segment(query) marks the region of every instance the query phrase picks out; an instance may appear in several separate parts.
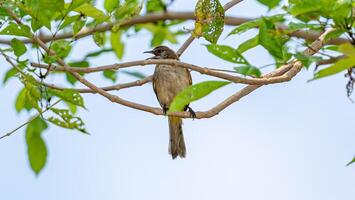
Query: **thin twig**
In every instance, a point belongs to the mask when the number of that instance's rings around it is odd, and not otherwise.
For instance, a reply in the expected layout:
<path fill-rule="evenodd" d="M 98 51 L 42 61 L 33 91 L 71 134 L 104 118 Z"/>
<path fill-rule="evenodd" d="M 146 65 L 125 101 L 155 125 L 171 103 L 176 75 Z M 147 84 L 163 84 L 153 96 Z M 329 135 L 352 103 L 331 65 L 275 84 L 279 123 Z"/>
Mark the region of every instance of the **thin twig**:
<path fill-rule="evenodd" d="M 18 130 L 30 123 L 38 117 L 42 115 L 44 113 L 49 110 L 57 104 L 63 100 L 60 99 L 58 100 L 54 103 L 51 105 L 47 107 L 43 110 L 37 114 L 33 116 L 27 121 L 11 131 L 5 134 L 0 137 L 0 140 L 11 135 L 17 131 Z"/>

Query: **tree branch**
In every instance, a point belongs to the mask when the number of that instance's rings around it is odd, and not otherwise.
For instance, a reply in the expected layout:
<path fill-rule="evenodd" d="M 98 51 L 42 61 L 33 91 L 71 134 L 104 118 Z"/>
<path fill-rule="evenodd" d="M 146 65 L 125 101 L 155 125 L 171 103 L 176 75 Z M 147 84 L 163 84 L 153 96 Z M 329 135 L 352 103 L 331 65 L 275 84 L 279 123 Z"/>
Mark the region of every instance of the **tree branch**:
<path fill-rule="evenodd" d="M 176 12 L 170 11 L 168 12 L 156 13 L 148 14 L 143 16 L 139 16 L 126 21 L 122 22 L 121 27 L 128 27 L 139 24 L 152 23 L 163 20 L 195 20 L 194 12 Z M 72 32 L 63 32 L 58 34 L 53 37 L 53 35 L 44 35 L 38 37 L 45 43 L 55 40 L 66 39 L 70 38 L 79 39 L 90 35 L 96 32 L 103 32 L 111 30 L 114 24 L 101 24 L 93 28 L 84 28 L 78 33 L 74 36 Z M 291 36 L 308 40 L 313 41 L 319 36 L 319 32 L 315 31 L 305 31 L 299 30 L 289 34 Z M 255 19 L 250 18 L 237 17 L 231 16 L 225 16 L 225 24 L 227 25 L 236 26 L 244 23 Z M 340 44 L 350 42 L 347 38 L 337 38 L 331 40 L 326 43 L 329 44 Z M 0 39 L 0 44 L 11 44 L 11 40 L 7 39 Z M 279 25 L 278 28 L 282 30 L 287 30 L 289 26 L 283 25 Z M 31 39 L 24 39 L 23 42 L 26 43 L 32 43 Z"/>
<path fill-rule="evenodd" d="M 57 60 L 58 64 L 62 65 L 65 70 L 70 73 L 78 80 L 92 90 L 100 94 L 108 99 L 113 102 L 121 104 L 125 106 L 159 115 L 163 115 L 162 109 L 139 104 L 125 100 L 115 95 L 113 95 L 98 87 L 88 81 L 84 78 L 77 72 L 70 71 L 70 68 L 62 59 L 58 58 Z M 206 118 L 211 117 L 217 114 L 224 109 L 241 98 L 245 96 L 261 86 L 259 85 L 249 85 L 228 98 L 213 108 L 207 111 L 203 112 L 196 112 L 196 118 Z M 293 61 L 289 64 L 285 65 L 274 71 L 266 75 L 262 78 L 270 79 L 290 72 L 290 74 L 297 74 L 302 67 L 302 63 L 298 61 Z M 305 50 L 304 53 L 307 56 L 312 55 L 317 52 L 324 42 L 324 36 L 333 30 L 329 30 L 324 33 Z M 46 46 L 40 39 L 33 35 L 32 40 L 36 43 L 50 55 L 55 55 L 55 53 Z M 189 112 L 175 112 L 173 113 L 169 113 L 168 115 L 181 117 L 183 118 L 187 118 L 191 117 Z M 11 10 L 7 9 L 7 12 L 11 13 Z M 21 20 L 17 23 L 21 24 Z"/>

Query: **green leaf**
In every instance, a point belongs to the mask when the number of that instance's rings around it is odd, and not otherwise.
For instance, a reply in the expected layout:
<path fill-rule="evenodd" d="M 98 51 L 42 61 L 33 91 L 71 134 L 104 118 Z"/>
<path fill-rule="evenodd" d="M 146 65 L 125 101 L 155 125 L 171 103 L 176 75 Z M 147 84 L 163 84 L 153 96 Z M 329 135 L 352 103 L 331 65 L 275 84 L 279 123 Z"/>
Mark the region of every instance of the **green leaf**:
<path fill-rule="evenodd" d="M 209 44 L 211 45 L 206 45 L 207 48 L 209 52 L 227 61 L 240 64 L 248 64 L 248 62 L 241 54 L 241 53 L 229 46 L 223 45 Z"/>
<path fill-rule="evenodd" d="M 23 70 L 28 64 L 28 60 L 23 60 L 25 61 L 17 61 L 17 67 L 18 68 L 15 68 L 13 68 L 13 67 L 8 70 L 5 75 L 3 79 L 3 84 L 6 84 L 9 79 L 15 76 L 19 73 L 18 69 L 16 69 L 19 68 L 19 69 Z"/>
<path fill-rule="evenodd" d="M 297 60 L 301 61 L 304 67 L 308 69 L 311 64 L 317 61 L 321 60 L 321 57 L 313 56 L 306 56 L 302 53 L 297 53 L 294 55 Z"/>
<path fill-rule="evenodd" d="M 14 52 L 14 54 L 18 57 L 19 57 L 24 54 L 27 50 L 27 49 L 23 42 L 15 38 L 14 37 L 11 41 L 11 47 L 13 48 Z"/>
<path fill-rule="evenodd" d="M 355 163 L 355 157 L 346 165 L 347 166 L 348 166 L 354 163 Z"/>
<path fill-rule="evenodd" d="M 355 48 L 352 44 L 348 43 L 345 43 L 339 46 L 339 51 L 345 54 L 346 56 L 351 57 L 355 57 Z"/>
<path fill-rule="evenodd" d="M 117 76 L 116 71 L 108 70 L 104 70 L 106 71 L 103 71 L 104 78 L 105 77 L 109 79 L 114 83 L 117 79 Z"/>
<path fill-rule="evenodd" d="M 56 13 L 56 12 L 61 13 L 64 9 L 64 0 L 54 0 L 56 1 L 50 0 L 25 0 L 25 2 L 26 8 L 24 9 L 27 13 L 31 15 L 32 19 L 32 27 L 35 31 L 39 29 L 41 26 L 45 26 L 49 29 L 51 29 L 51 19 L 53 19 Z"/>
<path fill-rule="evenodd" d="M 147 0 L 146 7 L 146 9 L 148 13 L 162 11 L 166 10 L 166 6 L 164 2 L 161 0 Z"/>
<path fill-rule="evenodd" d="M 79 92 L 73 89 L 66 89 L 62 90 L 50 89 L 48 87 L 48 92 L 64 100 L 65 101 L 81 107 L 85 108 L 84 104 L 84 100 L 82 96 L 81 96 Z"/>
<path fill-rule="evenodd" d="M 124 54 L 124 44 L 121 39 L 122 31 L 117 31 L 119 32 L 111 32 L 111 35 L 110 40 L 112 48 L 114 49 L 116 54 L 117 58 L 122 59 L 122 58 Z"/>
<path fill-rule="evenodd" d="M 224 10 L 222 6 L 218 0 L 199 0 L 196 5 L 195 10 L 196 21 L 195 24 L 195 28 L 193 32 L 194 36 L 197 37 L 203 36 L 206 40 L 214 44 L 217 43 L 218 39 L 220 36 L 223 30 L 224 24 Z"/>
<path fill-rule="evenodd" d="M 200 99 L 206 96 L 215 90 L 216 90 L 230 83 L 231 82 L 221 81 L 207 81 L 192 85 L 186 88 L 177 95 L 176 96 L 170 106 L 169 111 L 170 112 L 182 111 L 188 104 L 192 102 Z"/>
<path fill-rule="evenodd" d="M 339 46 L 339 51 L 340 51 L 346 55 L 347 57 L 344 58 L 339 60 L 335 63 L 329 67 L 324 69 L 320 70 L 316 73 L 315 74 L 313 79 L 317 79 L 332 75 L 353 67 L 355 66 L 355 47 L 348 43 L 346 43 Z"/>
<path fill-rule="evenodd" d="M 250 39 L 245 41 L 238 46 L 237 51 L 241 53 L 242 53 L 257 46 L 258 44 L 259 46 L 259 36 L 256 36 Z"/>
<path fill-rule="evenodd" d="M 264 18 L 259 18 L 254 20 L 245 22 L 233 29 L 228 35 L 228 36 L 236 34 L 241 34 L 251 29 L 256 28 L 262 23 L 263 19 Z M 286 19 L 284 19 L 284 14 L 278 14 L 276 15 L 264 17 L 266 19 L 274 23 L 278 22 L 282 22 Z"/>
<path fill-rule="evenodd" d="M 69 110 L 70 110 L 72 114 L 76 114 L 78 109 L 77 106 L 69 102 L 64 101 L 67 105 Z"/>
<path fill-rule="evenodd" d="M 80 6 L 74 9 L 74 11 L 75 11 L 89 17 L 93 18 L 99 22 L 97 23 L 100 23 L 106 21 L 108 18 L 109 17 L 105 15 L 104 12 L 98 9 L 92 5 L 88 3 L 85 3 Z"/>
<path fill-rule="evenodd" d="M 341 59 L 329 67 L 318 71 L 316 74 L 315 72 L 314 79 L 316 79 L 322 78 L 336 74 L 345 70 L 351 68 L 355 66 L 355 57 L 349 57 L 347 58 Z"/>
<path fill-rule="evenodd" d="M 269 7 L 269 9 L 271 9 L 279 5 L 279 4 L 281 0 L 259 0 L 257 1 Z"/>
<path fill-rule="evenodd" d="M 129 19 L 135 16 L 138 16 L 141 10 L 141 5 L 140 7 L 139 1 L 135 0 L 124 0 L 126 1 L 115 10 L 115 18 L 118 22 Z"/>
<path fill-rule="evenodd" d="M 15 101 L 15 108 L 18 113 L 22 110 L 24 109 L 28 111 L 32 109 L 32 107 L 28 100 L 27 101 L 26 88 L 23 88 L 19 93 Z"/>
<path fill-rule="evenodd" d="M 260 20 L 253 20 L 255 21 L 251 21 L 245 22 L 242 24 L 233 29 L 228 35 L 228 36 L 236 34 L 240 34 L 245 32 L 253 28 L 255 28 L 259 26 L 260 22 Z"/>
<path fill-rule="evenodd" d="M 42 97 L 42 93 L 39 88 L 39 86 L 34 78 L 30 75 L 23 75 L 22 77 L 21 75 L 21 80 L 25 86 L 25 91 L 26 99 L 33 108 L 37 109 L 37 111 L 41 112 L 41 109 L 38 104 Z"/>
<path fill-rule="evenodd" d="M 88 134 L 88 133 L 85 128 L 85 125 L 81 118 L 71 115 L 69 110 L 65 109 L 61 109 L 51 108 L 51 112 L 52 111 L 61 118 L 53 117 L 53 116 L 48 118 L 47 120 L 52 123 L 58 126 L 69 129 L 74 129 L 80 131 L 80 132 Z"/>
<path fill-rule="evenodd" d="M 74 22 L 73 27 L 73 34 L 75 35 L 84 27 L 86 23 L 86 19 L 81 19 L 79 18 L 78 20 Z"/>
<path fill-rule="evenodd" d="M 56 52 L 56 55 L 63 59 L 64 58 L 66 58 L 69 54 L 71 50 L 72 46 L 70 42 L 65 40 L 57 40 L 52 43 L 52 47 L 51 49 Z"/>
<path fill-rule="evenodd" d="M 31 122 L 27 125 L 26 132 L 26 136 L 27 150 L 29 162 L 31 167 L 34 172 L 38 175 L 41 170 L 42 170 L 46 163 L 47 157 L 47 149 L 44 141 L 41 136 L 42 133 L 48 126 L 45 121 L 39 117 L 37 117 Z"/>
<path fill-rule="evenodd" d="M 234 70 L 238 73 L 244 75 L 259 77 L 261 76 L 261 72 L 257 67 L 253 66 L 241 66 L 239 67 L 235 67 Z"/>
<path fill-rule="evenodd" d="M 2 30 L 0 31 L 0 35 L 5 35 L 18 36 L 31 37 L 31 32 L 30 28 L 26 25 L 18 25 L 12 22 L 10 22 L 8 26 L 7 26 Z"/>
<path fill-rule="evenodd" d="M 93 39 L 97 46 L 102 47 L 103 47 L 105 40 L 105 34 L 101 32 L 95 32 L 93 35 Z"/>
<path fill-rule="evenodd" d="M 18 74 L 18 70 L 14 68 L 12 68 L 8 70 L 5 75 L 3 79 L 3 84 L 6 84 L 8 80 Z"/>
<path fill-rule="evenodd" d="M 120 0 L 105 0 L 104 3 L 104 7 L 108 12 L 112 12 L 115 8 L 119 7 L 120 4 Z"/>

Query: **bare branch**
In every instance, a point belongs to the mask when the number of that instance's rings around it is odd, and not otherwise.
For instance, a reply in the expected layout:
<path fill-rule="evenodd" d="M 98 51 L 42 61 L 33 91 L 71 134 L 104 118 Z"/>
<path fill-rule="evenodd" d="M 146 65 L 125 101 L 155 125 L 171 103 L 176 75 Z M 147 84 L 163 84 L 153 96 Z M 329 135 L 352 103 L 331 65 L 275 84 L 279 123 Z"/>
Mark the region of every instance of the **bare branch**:
<path fill-rule="evenodd" d="M 101 87 L 102 90 L 108 91 L 117 90 L 115 91 L 132 87 L 141 86 L 152 81 L 152 76 L 149 76 L 143 79 L 131 82 L 119 84 L 113 85 L 111 86 Z M 97 93 L 97 92 L 91 89 L 85 88 L 80 89 L 70 88 L 61 87 L 54 84 L 48 83 L 44 83 L 42 84 L 50 88 L 59 90 L 70 89 L 74 89 L 79 92 L 82 93 Z"/>

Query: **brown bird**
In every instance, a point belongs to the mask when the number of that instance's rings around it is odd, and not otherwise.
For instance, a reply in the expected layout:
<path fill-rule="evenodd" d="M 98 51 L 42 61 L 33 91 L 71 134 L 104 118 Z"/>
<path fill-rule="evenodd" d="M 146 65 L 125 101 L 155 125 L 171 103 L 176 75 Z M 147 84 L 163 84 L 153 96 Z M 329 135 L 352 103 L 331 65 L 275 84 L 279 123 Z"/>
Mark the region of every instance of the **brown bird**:
<path fill-rule="evenodd" d="M 161 64 L 157 64 L 154 71 L 153 80 L 153 88 L 157 98 L 165 114 L 176 95 L 180 92 L 186 87 L 192 84 L 192 81 L 190 73 L 188 69 L 170 65 Z M 174 160 L 178 155 L 183 159 L 186 155 L 186 149 L 183 135 L 182 124 L 182 118 L 169 116 L 168 118 L 169 124 L 170 139 L 169 146 L 169 152 Z M 178 55 L 174 51 L 169 48 L 165 46 L 157 46 L 153 50 L 144 52 L 145 53 L 151 53 L 155 56 L 147 59 L 172 59 L 179 60 Z M 190 113 L 194 116 L 194 113 L 188 105 L 185 109 L 189 109 Z"/>

